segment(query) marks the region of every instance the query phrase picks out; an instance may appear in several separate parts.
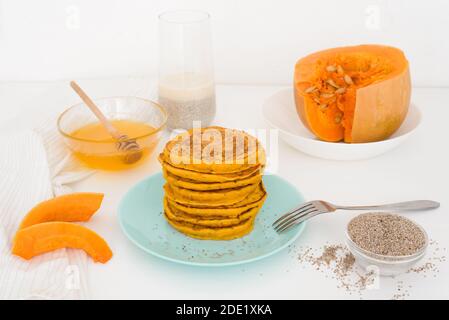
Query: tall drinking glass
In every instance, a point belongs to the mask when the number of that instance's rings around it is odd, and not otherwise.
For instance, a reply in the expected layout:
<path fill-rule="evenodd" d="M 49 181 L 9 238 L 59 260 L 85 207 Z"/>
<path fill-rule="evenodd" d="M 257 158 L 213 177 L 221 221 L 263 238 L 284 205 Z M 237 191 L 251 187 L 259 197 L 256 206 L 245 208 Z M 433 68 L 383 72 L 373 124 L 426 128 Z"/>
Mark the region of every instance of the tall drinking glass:
<path fill-rule="evenodd" d="M 158 95 L 159 103 L 166 108 L 168 115 L 168 127 L 172 129 L 178 128 L 189 129 L 193 127 L 194 121 L 201 121 L 201 127 L 208 126 L 215 116 L 215 93 L 210 25 L 210 17 L 208 13 L 197 11 L 182 10 L 165 12 L 159 16 L 159 78 Z"/>

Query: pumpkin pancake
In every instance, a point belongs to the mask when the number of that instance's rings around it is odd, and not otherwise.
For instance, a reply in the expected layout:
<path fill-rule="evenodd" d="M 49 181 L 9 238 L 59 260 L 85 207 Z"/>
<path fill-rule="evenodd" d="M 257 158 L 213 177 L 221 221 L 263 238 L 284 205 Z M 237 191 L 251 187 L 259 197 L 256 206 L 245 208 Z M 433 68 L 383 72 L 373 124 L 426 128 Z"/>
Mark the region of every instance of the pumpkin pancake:
<path fill-rule="evenodd" d="M 216 127 L 195 128 L 181 134 L 168 142 L 159 157 L 166 183 L 164 186 L 165 194 L 163 201 L 164 209 L 164 216 L 172 227 L 188 236 L 200 239 L 221 240 L 229 240 L 241 237 L 251 232 L 257 214 L 260 210 L 267 196 L 262 180 L 262 175 L 266 159 L 265 151 L 257 139 L 243 131 Z"/>
<path fill-rule="evenodd" d="M 176 186 L 182 188 L 201 191 L 214 190 L 229 189 L 241 187 L 253 184 L 259 184 L 262 178 L 262 176 L 257 172 L 248 178 L 231 181 L 223 182 L 213 182 L 205 183 L 199 182 L 192 180 L 179 177 L 168 172 L 164 168 L 163 174 L 168 184 Z"/>
<path fill-rule="evenodd" d="M 209 127 L 205 128 L 194 128 L 177 136 L 166 144 L 163 153 L 163 160 L 175 167 L 201 172 L 210 173 L 233 173 L 252 168 L 265 163 L 266 153 L 256 138 L 242 131 L 233 129 L 228 129 L 220 127 Z"/>
<path fill-rule="evenodd" d="M 166 219 L 171 226 L 181 232 L 188 236 L 199 239 L 206 240 L 230 240 L 242 237 L 252 231 L 255 219 L 251 218 L 244 221 L 239 224 L 233 226 L 220 228 L 221 227 L 206 227 L 184 222 L 180 222 L 172 220 L 164 213 Z"/>
<path fill-rule="evenodd" d="M 167 162 L 163 160 L 163 154 L 160 153 L 159 160 L 165 170 L 170 173 L 177 176 L 187 179 L 195 181 L 208 183 L 209 182 L 224 182 L 247 178 L 255 174 L 255 173 L 262 174 L 263 166 L 260 164 L 245 170 L 238 172 L 218 174 L 206 173 L 190 170 L 183 168 L 178 168 L 171 165 Z"/>
<path fill-rule="evenodd" d="M 249 209 L 236 217 L 229 217 L 231 218 L 216 216 L 200 216 L 188 214 L 184 213 L 177 209 L 173 207 L 172 208 L 165 197 L 164 199 L 164 210 L 167 217 L 173 221 L 190 223 L 195 225 L 209 227 L 228 227 L 240 224 L 242 222 L 250 218 L 254 218 L 258 212 L 262 204 Z"/>
<path fill-rule="evenodd" d="M 175 201 L 188 205 L 213 206 L 231 205 L 239 202 L 243 200 L 252 192 L 257 188 L 258 184 L 254 184 L 238 188 L 207 191 L 198 191 L 182 188 L 165 183 L 164 188 L 166 192 L 170 189 L 174 196 Z"/>
<path fill-rule="evenodd" d="M 166 198 L 171 207 L 176 209 L 187 214 L 206 217 L 210 216 L 215 217 L 223 217 L 228 218 L 233 217 L 237 217 L 244 212 L 254 207 L 261 207 L 266 199 L 266 190 L 265 192 L 262 182 L 257 189 L 246 198 L 242 201 L 238 203 L 231 206 L 224 206 L 211 208 L 209 207 L 197 207 L 187 206 L 177 202 L 170 198 L 169 199 L 169 194 L 166 194 Z"/>

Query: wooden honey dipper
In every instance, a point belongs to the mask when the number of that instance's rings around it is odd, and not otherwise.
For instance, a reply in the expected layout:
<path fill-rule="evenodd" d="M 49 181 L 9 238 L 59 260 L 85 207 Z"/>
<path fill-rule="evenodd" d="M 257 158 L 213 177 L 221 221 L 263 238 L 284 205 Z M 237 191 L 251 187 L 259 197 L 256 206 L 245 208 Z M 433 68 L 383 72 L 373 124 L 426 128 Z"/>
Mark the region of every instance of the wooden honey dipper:
<path fill-rule="evenodd" d="M 117 141 L 116 144 L 117 150 L 124 153 L 123 162 L 127 164 L 132 164 L 136 162 L 141 159 L 142 155 L 142 150 L 137 141 L 118 131 L 99 109 L 92 100 L 79 86 L 75 81 L 71 81 L 70 85 L 74 91 L 78 94 L 81 99 L 94 114 L 110 135 Z"/>

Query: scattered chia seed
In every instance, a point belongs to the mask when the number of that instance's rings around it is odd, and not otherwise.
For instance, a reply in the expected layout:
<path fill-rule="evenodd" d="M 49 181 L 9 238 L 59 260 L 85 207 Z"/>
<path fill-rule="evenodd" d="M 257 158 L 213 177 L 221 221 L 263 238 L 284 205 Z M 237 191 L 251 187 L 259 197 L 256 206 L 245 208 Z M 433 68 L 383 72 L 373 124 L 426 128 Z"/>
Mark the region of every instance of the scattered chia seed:
<path fill-rule="evenodd" d="M 414 254 L 424 247 L 426 243 L 426 237 L 421 228 L 412 221 L 399 215 L 379 213 L 365 213 L 353 218 L 348 225 L 348 233 L 352 241 L 361 248 L 376 254 L 391 256 L 402 256 Z"/>
<path fill-rule="evenodd" d="M 327 271 L 332 271 L 332 278 L 336 279 L 339 282 L 338 287 L 343 288 L 350 294 L 358 292 L 366 288 L 367 284 L 371 283 L 372 274 L 367 273 L 365 274 L 354 272 L 355 262 L 355 258 L 344 245 L 336 244 L 331 245 L 326 245 L 318 250 L 308 247 L 301 251 L 298 255 L 298 260 L 302 263 L 306 263 L 314 267 L 318 271 L 324 272 Z"/>
<path fill-rule="evenodd" d="M 294 245 L 289 246 L 290 255 L 296 257 L 302 269 L 310 267 L 323 274 L 326 279 L 332 280 L 337 282 L 337 287 L 352 295 L 357 294 L 361 300 L 364 298 L 364 294 L 372 289 L 379 289 L 373 285 L 378 276 L 372 271 L 365 270 L 356 265 L 354 256 L 351 253 L 343 244 L 328 244 L 318 248 L 306 246 L 301 246 L 297 247 Z M 410 269 L 407 273 L 393 277 L 382 277 L 380 284 L 387 282 L 393 285 L 393 291 L 387 292 L 386 299 L 390 294 L 390 299 L 399 300 L 410 298 L 413 287 L 411 284 L 418 280 L 416 278 L 419 274 L 423 278 L 436 278 L 439 272 L 439 264 L 446 262 L 446 248 L 438 246 L 438 242 L 429 239 L 429 247 L 425 262 L 417 266 Z"/>
<path fill-rule="evenodd" d="M 336 260 L 337 258 L 337 251 L 343 248 L 340 247 L 342 246 L 334 245 L 332 246 L 326 246 L 321 256 L 317 259 L 317 263 L 322 263 L 323 261 L 326 265 L 330 265 L 331 262 Z"/>
<path fill-rule="evenodd" d="M 412 269 L 408 270 L 408 273 L 414 272 L 415 273 L 426 273 L 430 271 L 437 272 L 437 269 L 435 264 L 431 262 L 426 262 L 426 263 L 420 266 L 411 268 Z"/>
<path fill-rule="evenodd" d="M 342 258 L 341 263 L 341 271 L 344 273 L 342 274 L 346 274 L 352 269 L 355 262 L 355 257 L 350 253 L 346 253 L 344 257 Z"/>

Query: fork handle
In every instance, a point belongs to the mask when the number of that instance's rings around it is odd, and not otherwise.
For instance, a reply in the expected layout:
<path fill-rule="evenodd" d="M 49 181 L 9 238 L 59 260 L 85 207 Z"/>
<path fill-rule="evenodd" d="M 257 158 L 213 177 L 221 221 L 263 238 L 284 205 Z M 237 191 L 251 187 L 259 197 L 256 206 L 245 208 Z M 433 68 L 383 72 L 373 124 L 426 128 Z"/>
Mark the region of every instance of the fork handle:
<path fill-rule="evenodd" d="M 439 207 L 440 203 L 435 201 L 427 200 L 418 200 L 414 201 L 410 201 L 388 204 L 381 205 L 363 206 L 335 206 L 336 209 L 349 210 L 399 210 L 403 211 L 424 210 L 435 209 Z"/>

